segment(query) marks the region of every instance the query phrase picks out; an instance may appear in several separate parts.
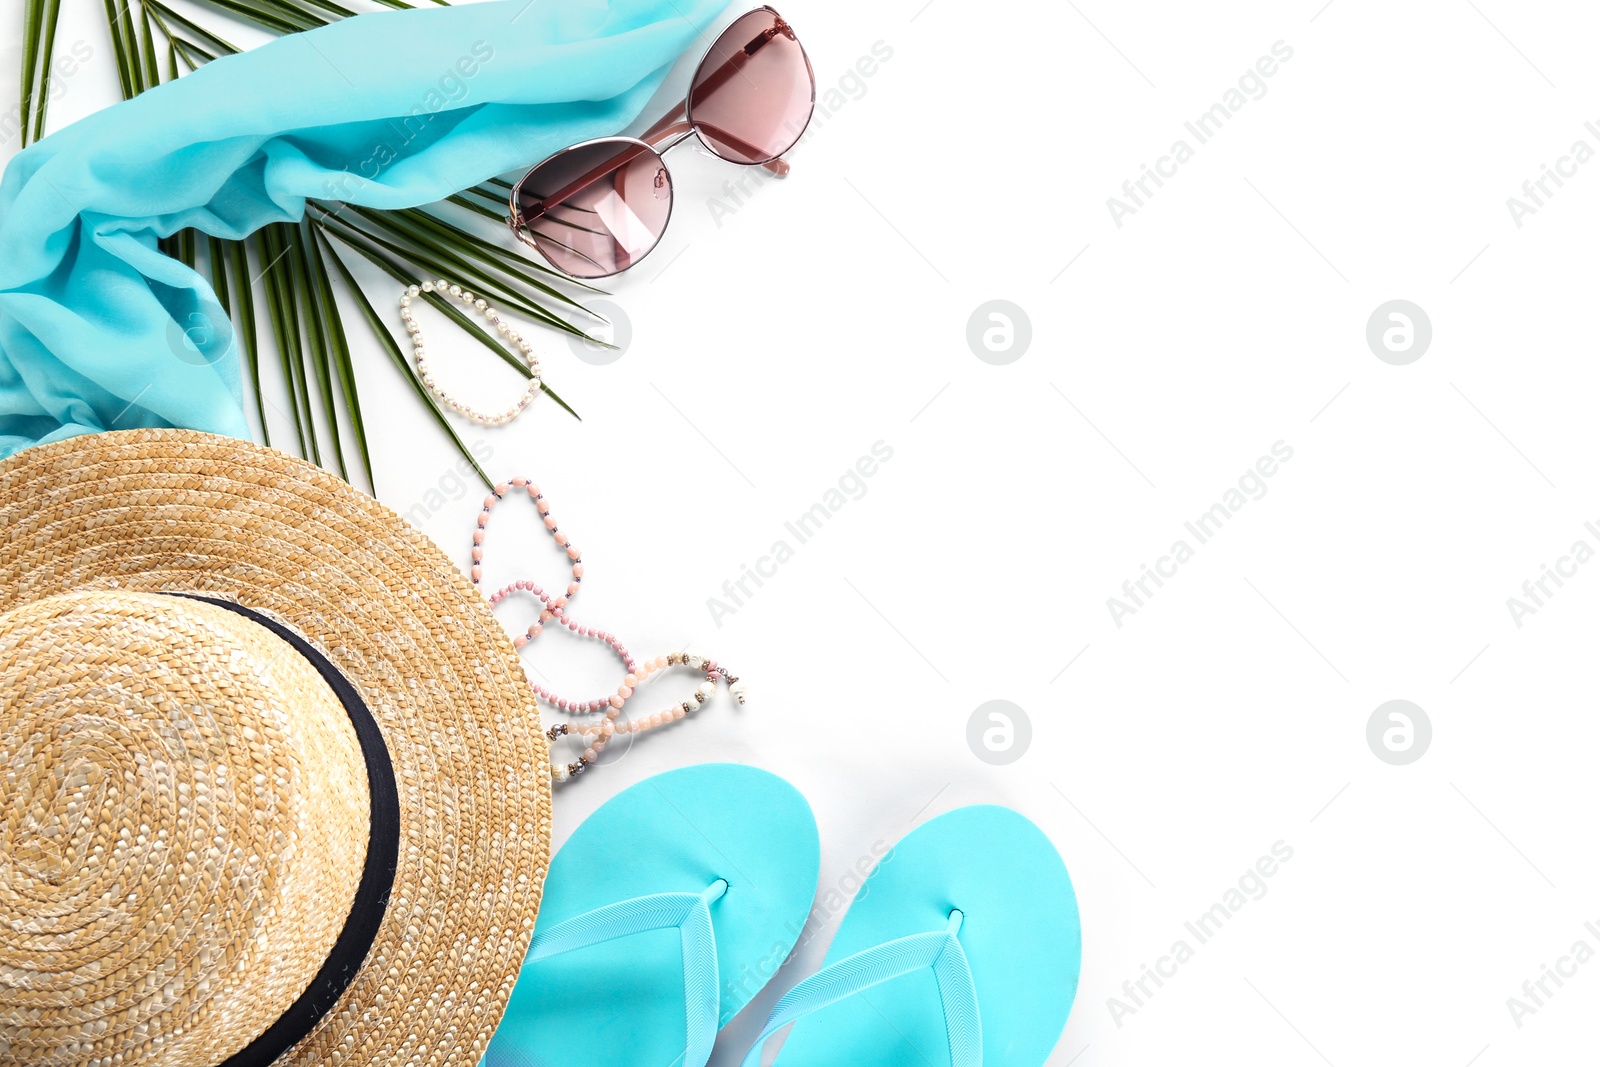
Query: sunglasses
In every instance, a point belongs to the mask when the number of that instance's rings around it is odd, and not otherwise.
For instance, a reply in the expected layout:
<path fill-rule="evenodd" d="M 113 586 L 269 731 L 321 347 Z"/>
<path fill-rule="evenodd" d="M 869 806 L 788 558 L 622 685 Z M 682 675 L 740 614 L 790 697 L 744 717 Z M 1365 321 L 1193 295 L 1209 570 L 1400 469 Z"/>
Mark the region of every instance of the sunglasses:
<path fill-rule="evenodd" d="M 513 187 L 507 220 L 518 239 L 536 249 L 559 270 L 571 277 L 589 279 L 615 275 L 642 260 L 658 243 L 671 214 L 674 187 L 662 154 L 694 135 L 716 156 L 734 164 L 763 167 L 779 178 L 790 168 L 780 157 L 797 143 L 812 117 L 816 85 L 808 57 L 787 22 L 769 6 L 743 14 L 715 40 L 697 68 L 686 101 L 639 137 L 606 137 L 574 145 L 536 165 Z"/>

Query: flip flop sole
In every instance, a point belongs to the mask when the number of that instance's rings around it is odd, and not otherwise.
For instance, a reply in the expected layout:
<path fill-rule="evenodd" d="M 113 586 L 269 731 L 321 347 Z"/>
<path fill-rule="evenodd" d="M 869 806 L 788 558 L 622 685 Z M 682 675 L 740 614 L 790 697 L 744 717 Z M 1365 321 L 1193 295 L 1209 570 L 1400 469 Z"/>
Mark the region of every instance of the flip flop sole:
<path fill-rule="evenodd" d="M 711 906 L 721 988 L 718 1027 L 728 1022 L 775 973 L 801 933 L 812 905 L 819 872 L 819 838 L 809 805 L 792 786 L 770 773 L 738 764 L 704 764 L 656 775 L 618 794 L 579 826 L 551 863 L 537 924 L 548 927 L 605 905 L 649 894 L 702 891 L 721 878 L 730 886 Z M 682 952 L 676 930 L 655 930 L 524 965 L 485 1063 L 536 1067 L 680 1067 L 686 1040 Z"/>
<path fill-rule="evenodd" d="M 1032 822 L 1008 808 L 974 805 L 933 818 L 905 837 L 869 876 L 840 925 L 823 965 L 903 936 L 944 929 L 953 908 L 964 913 L 958 936 L 973 972 L 981 1018 L 984 1067 L 1042 1067 L 1064 1027 L 1076 991 L 1081 961 L 1081 932 L 1075 895 L 1067 871 L 1051 842 Z M 842 1064 L 869 1064 L 873 1067 L 947 1067 L 949 1052 L 938 989 L 931 970 L 901 977 L 796 1021 L 776 1060 L 776 1067 L 837 1067 Z"/>

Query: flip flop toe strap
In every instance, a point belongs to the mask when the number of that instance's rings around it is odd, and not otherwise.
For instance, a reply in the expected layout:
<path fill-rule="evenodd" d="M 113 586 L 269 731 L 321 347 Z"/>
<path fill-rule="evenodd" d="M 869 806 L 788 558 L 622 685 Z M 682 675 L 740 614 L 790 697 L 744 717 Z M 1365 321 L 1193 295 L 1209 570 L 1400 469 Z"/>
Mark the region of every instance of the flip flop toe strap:
<path fill-rule="evenodd" d="M 720 879 L 702 893 L 672 892 L 642 896 L 607 905 L 564 921 L 548 929 L 536 929 L 526 961 L 531 963 L 627 936 L 659 929 L 679 929 L 683 962 L 687 1042 L 683 1064 L 699 1067 L 709 1059 L 718 1027 L 720 999 L 718 960 L 709 905 L 725 893 L 729 883 Z"/>
<path fill-rule="evenodd" d="M 763 1030 L 743 1061 L 742 1067 L 758 1067 L 766 1040 L 793 1021 L 904 975 L 931 968 L 937 982 L 948 1041 L 951 1067 L 982 1067 L 982 1033 L 976 990 L 967 957 L 956 935 L 962 913 L 953 911 L 948 929 L 906 936 L 846 957 L 798 983 L 775 1006 Z"/>

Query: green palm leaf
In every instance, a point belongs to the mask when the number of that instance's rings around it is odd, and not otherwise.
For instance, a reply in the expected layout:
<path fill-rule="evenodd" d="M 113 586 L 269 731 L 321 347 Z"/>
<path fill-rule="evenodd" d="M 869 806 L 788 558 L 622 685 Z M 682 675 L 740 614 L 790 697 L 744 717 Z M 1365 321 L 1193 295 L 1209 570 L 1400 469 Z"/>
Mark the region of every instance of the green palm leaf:
<path fill-rule="evenodd" d="M 264 441 L 271 445 L 267 408 L 287 413 L 299 455 L 350 477 L 344 443 L 352 443 L 368 486 L 374 488 L 371 454 L 337 288 L 353 299 L 368 329 L 451 442 L 487 485 L 493 485 L 456 433 L 447 416 L 417 378 L 391 332 L 335 248 L 335 242 L 365 258 L 402 286 L 443 275 L 556 332 L 585 337 L 573 316 L 602 321 L 571 292 L 603 292 L 518 256 L 495 241 L 511 185 L 495 179 L 447 199 L 469 222 L 457 223 L 443 204 L 433 209 L 382 210 L 318 202 L 300 224 L 274 223 L 243 241 L 228 241 L 186 229 L 161 241 L 162 250 L 204 273 L 232 326 Z M 165 0 L 104 0 L 106 21 L 121 92 L 126 99 L 223 55 L 239 52 L 221 31 L 177 11 Z M 23 144 L 43 136 L 60 0 L 23 0 L 20 127 Z M 338 0 L 197 0 L 216 18 L 282 35 L 315 28 L 357 13 Z M 434 304 L 476 340 L 528 376 L 529 368 L 447 300 Z M 278 387 L 262 381 L 263 359 L 275 358 L 282 381 Z M 552 400 L 576 418 L 578 413 L 547 387 Z M 374 0 L 389 8 L 409 8 L 407 0 Z M 281 407 L 268 398 L 272 388 L 280 389 Z"/>

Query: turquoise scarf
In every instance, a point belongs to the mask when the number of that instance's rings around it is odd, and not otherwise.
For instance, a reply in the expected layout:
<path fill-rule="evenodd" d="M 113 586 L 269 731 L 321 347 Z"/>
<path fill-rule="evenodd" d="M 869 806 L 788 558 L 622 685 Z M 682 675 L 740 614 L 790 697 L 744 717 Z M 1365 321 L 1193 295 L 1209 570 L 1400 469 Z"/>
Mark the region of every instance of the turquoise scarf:
<path fill-rule="evenodd" d="M 461 6 L 367 14 L 228 57 L 58 131 L 14 157 L 0 182 L 0 458 L 35 443 L 102 430 L 171 425 L 248 438 L 239 364 L 229 331 L 201 344 L 201 359 L 183 341 L 185 323 L 226 321 L 212 289 L 200 275 L 157 251 L 157 239 L 187 227 L 234 240 L 270 223 L 300 219 L 308 196 L 388 209 L 432 203 L 492 176 L 530 165 L 566 145 L 618 131 L 636 117 L 678 55 L 696 40 L 727 0 L 490 0 Z"/>

